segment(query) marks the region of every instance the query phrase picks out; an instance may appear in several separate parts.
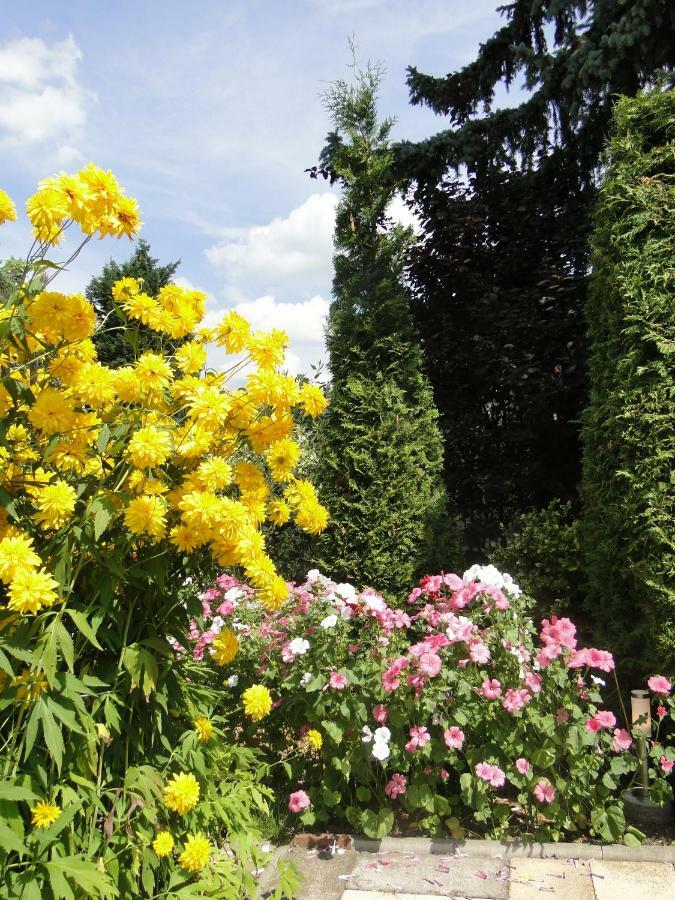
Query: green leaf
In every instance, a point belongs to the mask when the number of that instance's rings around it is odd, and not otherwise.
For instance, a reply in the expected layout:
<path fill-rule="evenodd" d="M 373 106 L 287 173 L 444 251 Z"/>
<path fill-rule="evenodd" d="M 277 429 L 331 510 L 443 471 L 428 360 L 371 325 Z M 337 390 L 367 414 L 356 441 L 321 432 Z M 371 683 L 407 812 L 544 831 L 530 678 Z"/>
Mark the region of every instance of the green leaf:
<path fill-rule="evenodd" d="M 340 744 L 343 737 L 343 728 L 334 722 L 323 720 L 321 723 L 323 729 L 331 738 L 336 744 Z"/>
<path fill-rule="evenodd" d="M 322 790 L 322 799 L 327 807 L 331 807 L 335 806 L 340 802 L 341 796 L 340 792 L 338 791 L 329 790 L 326 786 Z"/>
<path fill-rule="evenodd" d="M 66 607 L 66 611 L 70 616 L 79 632 L 92 644 L 99 650 L 104 650 L 97 639 L 95 634 L 83 613 L 77 610 Z"/>
<path fill-rule="evenodd" d="M 9 782 L 0 782 L 0 800 L 22 801 L 31 802 L 37 800 L 39 795 L 29 788 Z"/>
<path fill-rule="evenodd" d="M 378 811 L 368 810 L 363 811 L 361 818 L 361 826 L 366 836 L 375 839 L 380 839 L 389 834 L 393 827 L 394 823 L 394 814 L 392 810 L 386 808 L 382 808 Z"/>
<path fill-rule="evenodd" d="M 306 685 L 305 690 L 306 693 L 311 693 L 320 691 L 324 686 L 328 682 L 323 674 L 318 674 Z"/>
<path fill-rule="evenodd" d="M 74 650 L 72 638 L 61 621 L 59 621 L 56 628 L 58 640 L 65 662 L 71 672 L 74 670 Z"/>
<path fill-rule="evenodd" d="M 4 671 L 8 675 L 12 678 L 14 677 L 14 672 L 10 662 L 8 658 L 0 648 L 0 669 Z"/>
<path fill-rule="evenodd" d="M 27 853 L 27 849 L 20 838 L 4 821 L 0 821 L 0 846 L 8 852 L 13 851 L 22 854 Z"/>
<path fill-rule="evenodd" d="M 369 801 L 372 795 L 371 791 L 367 787 L 363 786 L 358 786 L 356 789 L 356 795 L 359 801 L 364 802 Z"/>
<path fill-rule="evenodd" d="M 61 731 L 52 713 L 45 703 L 40 704 L 40 718 L 42 722 L 42 727 L 46 745 L 56 765 L 59 772 L 61 771 L 64 747 L 63 739 Z"/>
<path fill-rule="evenodd" d="M 77 887 L 84 891 L 87 897 L 117 897 L 118 893 L 109 877 L 106 873 L 99 870 L 96 864 L 79 856 L 69 856 L 51 860 L 45 864 L 50 873 L 56 871 Z"/>

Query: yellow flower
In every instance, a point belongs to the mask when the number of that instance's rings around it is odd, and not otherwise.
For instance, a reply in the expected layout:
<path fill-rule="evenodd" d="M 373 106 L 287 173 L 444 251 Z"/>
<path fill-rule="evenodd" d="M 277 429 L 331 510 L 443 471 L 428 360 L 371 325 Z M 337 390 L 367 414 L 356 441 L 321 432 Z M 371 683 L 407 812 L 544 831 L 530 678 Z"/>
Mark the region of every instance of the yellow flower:
<path fill-rule="evenodd" d="M 193 773 L 180 773 L 172 775 L 172 780 L 167 783 L 164 790 L 164 802 L 169 809 L 182 815 L 192 810 L 199 801 L 200 793 L 200 786 Z"/>
<path fill-rule="evenodd" d="M 43 607 L 47 607 L 57 602 L 58 596 L 54 589 L 58 587 L 57 583 L 47 572 L 28 569 L 17 570 L 8 588 L 8 609 L 24 614 L 30 613 L 35 614 Z"/>
<path fill-rule="evenodd" d="M 18 701 L 23 701 L 23 705 L 27 706 L 31 703 L 36 702 L 43 693 L 50 687 L 42 670 L 33 671 L 25 669 L 12 680 L 12 684 L 16 689 L 16 697 Z"/>
<path fill-rule="evenodd" d="M 35 495 L 35 503 L 38 508 L 34 518 L 45 530 L 57 529 L 63 526 L 71 516 L 75 508 L 76 500 L 76 493 L 73 487 L 66 482 L 59 479 L 40 488 Z"/>
<path fill-rule="evenodd" d="M 213 733 L 213 726 L 209 719 L 203 716 L 199 716 L 195 718 L 193 723 L 196 731 L 199 742 L 208 742 Z"/>
<path fill-rule="evenodd" d="M 242 696 L 244 709 L 245 714 L 250 717 L 253 721 L 259 721 L 268 715 L 272 707 L 272 700 L 270 692 L 265 686 L 255 684 L 244 691 Z"/>
<path fill-rule="evenodd" d="M 232 469 L 228 462 L 222 457 L 212 457 L 203 461 L 197 468 L 197 475 L 200 485 L 206 490 L 214 491 L 222 489 L 231 483 L 232 479 Z"/>
<path fill-rule="evenodd" d="M 212 847 L 209 841 L 202 833 L 199 832 L 193 835 L 188 835 L 183 851 L 179 857 L 179 864 L 185 869 L 191 872 L 197 872 L 202 870 L 208 863 L 210 859 L 212 851 Z"/>
<path fill-rule="evenodd" d="M 304 530 L 310 534 L 319 534 L 325 529 L 328 519 L 328 512 L 322 505 L 317 502 L 305 503 L 298 507 L 295 518 L 296 523 Z"/>
<path fill-rule="evenodd" d="M 0 189 L 0 224 L 2 224 L 6 221 L 16 221 L 16 211 L 15 204 L 4 190 Z"/>
<path fill-rule="evenodd" d="M 275 499 L 269 502 L 267 512 L 269 521 L 278 526 L 282 526 L 290 520 L 291 511 L 289 506 L 283 499 Z"/>
<path fill-rule="evenodd" d="M 148 351 L 140 356 L 135 365 L 135 369 L 143 385 L 148 389 L 152 391 L 158 391 L 167 387 L 172 379 L 172 372 L 171 367 L 163 355 Z"/>
<path fill-rule="evenodd" d="M 222 666 L 229 664 L 236 657 L 239 647 L 239 643 L 235 634 L 229 628 L 223 628 L 219 634 L 213 639 L 211 647 L 213 658 L 217 665 Z"/>
<path fill-rule="evenodd" d="M 250 333 L 251 327 L 249 323 L 239 314 L 232 309 L 223 318 L 216 332 L 216 341 L 219 346 L 225 346 L 227 353 L 240 353 L 244 348 Z"/>
<path fill-rule="evenodd" d="M 142 279 L 138 279 L 131 277 L 123 277 L 113 284 L 111 292 L 114 299 L 119 302 L 140 292 L 141 288 Z"/>
<path fill-rule="evenodd" d="M 108 221 L 110 232 L 119 238 L 124 235 L 130 239 L 134 235 L 139 232 L 142 224 L 137 202 L 135 199 L 125 196 L 121 196 L 117 201 L 111 216 Z"/>
<path fill-rule="evenodd" d="M 156 855 L 161 858 L 167 856 L 172 852 L 174 845 L 174 840 L 171 834 L 167 831 L 160 831 L 157 835 L 152 843 L 152 847 Z"/>
<path fill-rule="evenodd" d="M 172 447 L 171 435 L 165 430 L 150 426 L 144 426 L 134 433 L 128 445 L 128 454 L 135 466 L 139 468 L 150 468 L 163 465 L 171 455 Z"/>
<path fill-rule="evenodd" d="M 280 365 L 284 360 L 284 352 L 288 342 L 288 338 L 284 331 L 273 329 L 268 332 L 257 332 L 249 337 L 246 343 L 246 347 L 252 358 L 261 369 L 268 369 Z"/>
<path fill-rule="evenodd" d="M 274 610 L 279 609 L 288 598 L 288 589 L 286 581 L 281 575 L 274 574 L 265 585 L 261 585 L 260 596 L 261 603 L 269 609 Z"/>
<path fill-rule="evenodd" d="M 142 495 L 131 500 L 124 513 L 125 526 L 135 535 L 147 535 L 156 539 L 163 537 L 166 529 L 166 513 L 167 507 L 166 502 L 161 496 L 153 495 Z"/>
<path fill-rule="evenodd" d="M 68 201 L 64 194 L 52 188 L 45 188 L 35 193 L 26 203 L 26 211 L 32 225 L 35 237 L 42 242 L 52 241 L 56 244 L 60 239 L 60 232 L 69 214 Z"/>
<path fill-rule="evenodd" d="M 33 539 L 25 534 L 19 533 L 4 537 L 0 542 L 0 579 L 7 584 L 11 582 L 20 570 L 31 570 L 40 565 L 41 560 L 33 548 Z"/>
<path fill-rule="evenodd" d="M 231 398 L 214 386 L 206 386 L 202 385 L 189 400 L 190 417 L 205 428 L 210 429 L 216 429 L 224 420 L 232 404 Z"/>
<path fill-rule="evenodd" d="M 203 368 L 206 363 L 207 355 L 206 350 L 198 341 L 189 341 L 182 345 L 175 353 L 175 360 L 178 367 L 181 371 L 187 374 L 193 374 L 197 373 Z"/>
<path fill-rule="evenodd" d="M 323 413 L 327 405 L 327 401 L 320 387 L 312 384 L 306 383 L 300 388 L 300 397 L 299 402 L 305 414 L 313 418 L 317 417 Z"/>
<path fill-rule="evenodd" d="M 272 474 L 276 481 L 282 482 L 289 481 L 292 477 L 292 470 L 296 466 L 300 456 L 300 448 L 296 442 L 289 438 L 286 438 L 274 443 L 266 453 L 266 458 Z"/>
<path fill-rule="evenodd" d="M 315 729 L 309 729 L 305 736 L 305 741 L 313 751 L 319 751 L 323 745 L 323 739 L 321 733 Z"/>
<path fill-rule="evenodd" d="M 58 819 L 62 811 L 58 805 L 44 801 L 40 801 L 33 807 L 31 807 L 32 819 L 32 824 L 37 828 L 48 828 Z"/>
<path fill-rule="evenodd" d="M 72 428 L 75 418 L 75 414 L 70 399 L 61 391 L 51 388 L 45 388 L 38 396 L 35 402 L 28 412 L 28 419 L 33 426 L 48 436 L 67 431 Z"/>
<path fill-rule="evenodd" d="M 131 293 L 125 300 L 123 304 L 124 309 L 131 318 L 139 320 L 146 325 L 150 325 L 153 320 L 155 315 L 159 312 L 159 306 L 157 302 L 154 298 L 143 292 Z"/>

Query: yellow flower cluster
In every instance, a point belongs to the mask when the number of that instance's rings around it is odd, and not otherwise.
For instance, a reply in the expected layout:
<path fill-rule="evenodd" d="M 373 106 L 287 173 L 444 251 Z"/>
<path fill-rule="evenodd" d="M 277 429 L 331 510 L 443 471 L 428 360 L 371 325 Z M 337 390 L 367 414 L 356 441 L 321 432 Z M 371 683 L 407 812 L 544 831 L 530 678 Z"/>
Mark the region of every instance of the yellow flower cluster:
<path fill-rule="evenodd" d="M 166 784 L 164 791 L 164 799 L 166 807 L 179 814 L 184 815 L 195 807 L 199 800 L 200 792 L 199 783 L 192 773 L 180 773 L 173 775 L 172 779 Z"/>
<path fill-rule="evenodd" d="M 133 556 L 147 544 L 160 544 L 153 552 L 187 554 L 204 549 L 223 567 L 239 567 L 267 605 L 276 609 L 287 597 L 286 585 L 266 551 L 262 529 L 266 522 L 278 526 L 292 520 L 312 535 L 324 529 L 328 517 L 312 485 L 296 476 L 301 449 L 293 439 L 294 415 L 320 416 L 327 402 L 318 386 L 299 383 L 281 371 L 287 339 L 281 330 L 256 331 L 235 311 L 228 312 L 216 328 L 201 328 L 207 302 L 204 293 L 170 284 L 151 297 L 138 279 L 122 278 L 112 288 L 113 299 L 131 329 L 140 324 L 155 331 L 171 351 L 142 351 L 133 364 L 114 370 L 99 362 L 92 338 L 97 326 L 96 310 L 83 295 L 25 289 L 0 302 L 0 321 L 13 321 L 0 340 L 0 419 L 0 488 L 12 499 L 13 517 L 0 516 L 0 578 L 6 587 L 7 607 L 18 614 L 34 614 L 58 601 L 65 588 L 53 579 L 47 542 L 61 541 L 92 524 L 97 508 L 104 506 L 112 518 L 103 537 L 108 549 Z M 125 196 L 112 174 L 90 164 L 75 175 L 59 174 L 42 182 L 26 206 L 38 241 L 53 244 L 72 222 L 87 235 L 132 235 L 141 227 L 135 201 Z M 246 363 L 251 371 L 242 383 L 230 388 L 227 374 L 207 369 L 207 346 L 211 342 L 238 356 L 237 369 Z M 236 652 L 236 638 L 225 632 L 214 646 L 217 663 L 226 664 Z M 0 223 L 15 218 L 14 203 L 0 190 Z"/>
<path fill-rule="evenodd" d="M 265 686 L 259 685 L 253 685 L 244 691 L 242 696 L 244 709 L 245 714 L 250 717 L 253 721 L 259 721 L 270 713 L 272 706 L 272 698 L 270 692 Z"/>

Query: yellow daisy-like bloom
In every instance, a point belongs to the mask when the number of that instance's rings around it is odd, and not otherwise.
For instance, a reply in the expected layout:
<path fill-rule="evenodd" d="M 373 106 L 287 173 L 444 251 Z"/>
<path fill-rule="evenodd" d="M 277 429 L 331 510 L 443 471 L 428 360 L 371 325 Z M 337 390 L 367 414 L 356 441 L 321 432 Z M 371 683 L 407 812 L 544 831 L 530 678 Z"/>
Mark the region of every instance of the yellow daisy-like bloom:
<path fill-rule="evenodd" d="M 42 561 L 33 548 L 33 539 L 26 535 L 20 533 L 6 536 L 0 540 L 0 579 L 6 584 L 10 583 L 19 571 L 36 569 Z"/>
<path fill-rule="evenodd" d="M 111 292 L 113 297 L 117 302 L 121 302 L 127 298 L 135 295 L 139 293 L 141 289 L 141 280 L 131 277 L 123 277 L 113 284 Z"/>
<path fill-rule="evenodd" d="M 276 481 L 282 482 L 289 481 L 292 477 L 292 470 L 297 464 L 301 453 L 300 448 L 296 442 L 289 438 L 285 438 L 273 444 L 266 453 L 266 458 L 272 474 Z"/>
<path fill-rule="evenodd" d="M 48 690 L 49 684 L 42 670 L 33 671 L 25 669 L 12 680 L 12 686 L 16 688 L 16 697 L 18 701 L 22 701 L 24 706 L 28 706 L 31 703 L 36 702 L 43 693 Z"/>
<path fill-rule="evenodd" d="M 253 721 L 259 721 L 268 715 L 272 708 L 272 699 L 269 690 L 264 686 L 255 684 L 248 688 L 244 691 L 242 697 L 245 714 L 250 717 Z"/>
<path fill-rule="evenodd" d="M 222 392 L 215 386 L 201 386 L 189 400 L 190 417 L 206 429 L 213 430 L 223 423 L 232 405 L 231 397 Z"/>
<path fill-rule="evenodd" d="M 212 847 L 209 841 L 202 833 L 199 832 L 193 835 L 188 835 L 183 851 L 180 855 L 178 860 L 180 865 L 189 872 L 199 872 L 207 865 L 211 857 L 212 851 Z"/>
<path fill-rule="evenodd" d="M 140 356 L 135 365 L 135 369 L 143 385 L 148 389 L 154 391 L 158 391 L 168 387 L 172 379 L 173 375 L 170 365 L 163 355 L 148 351 Z"/>
<path fill-rule="evenodd" d="M 34 516 L 35 520 L 46 530 L 57 529 L 61 527 L 69 520 L 75 508 L 76 500 L 76 493 L 73 487 L 63 480 L 57 480 L 40 488 L 35 497 L 35 503 L 37 507 L 37 511 Z"/>
<path fill-rule="evenodd" d="M 175 353 L 175 357 L 176 364 L 181 371 L 187 374 L 193 374 L 197 373 L 206 365 L 207 355 L 206 349 L 198 341 L 188 341 L 179 348 Z"/>
<path fill-rule="evenodd" d="M 310 729 L 305 736 L 305 740 L 308 746 L 314 751 L 319 751 L 323 745 L 323 739 L 321 733 L 315 729 Z"/>
<path fill-rule="evenodd" d="M 291 510 L 288 504 L 283 499 L 274 499 L 268 504 L 267 513 L 268 518 L 274 525 L 281 526 L 289 521 L 291 514 Z"/>
<path fill-rule="evenodd" d="M 278 610 L 288 598 L 288 588 L 285 580 L 281 575 L 275 574 L 269 578 L 265 584 L 260 585 L 261 589 L 259 595 L 261 601 L 265 607 L 271 610 Z"/>
<path fill-rule="evenodd" d="M 160 831 L 157 835 L 151 845 L 156 855 L 161 858 L 170 855 L 174 846 L 174 840 L 171 834 L 167 831 Z"/>
<path fill-rule="evenodd" d="M 61 391 L 51 388 L 46 388 L 40 393 L 35 402 L 28 412 L 28 418 L 33 427 L 41 431 L 48 436 L 68 431 L 72 428 L 75 420 L 75 413 L 72 406 L 72 401 Z"/>
<path fill-rule="evenodd" d="M 214 457 L 204 460 L 197 468 L 197 477 L 201 486 L 206 490 L 212 491 L 222 489 L 231 483 L 232 479 L 232 468 L 224 458 L 220 457 Z"/>
<path fill-rule="evenodd" d="M 164 790 L 164 802 L 169 809 L 180 814 L 184 815 L 195 807 L 199 800 L 200 794 L 200 786 L 193 773 L 180 773 L 172 775 L 172 780 L 167 783 Z"/>
<path fill-rule="evenodd" d="M 29 569 L 23 569 L 16 572 L 8 588 L 8 608 L 22 614 L 35 614 L 43 607 L 47 607 L 57 602 L 58 596 L 55 591 L 58 586 L 57 582 L 46 572 Z"/>
<path fill-rule="evenodd" d="M 165 430 L 152 426 L 144 426 L 134 433 L 128 445 L 128 454 L 135 466 L 140 469 L 156 467 L 164 464 L 170 457 L 172 450 L 172 440 L 170 434 Z"/>
<path fill-rule="evenodd" d="M 48 828 L 58 819 L 61 814 L 62 810 L 58 805 L 44 801 L 40 801 L 33 807 L 31 807 L 32 819 L 32 824 L 37 828 Z"/>
<path fill-rule="evenodd" d="M 232 354 L 242 352 L 244 349 L 251 330 L 250 324 L 239 314 L 231 309 L 222 319 L 216 331 L 216 341 L 219 346 L 224 346 L 227 352 Z"/>
<path fill-rule="evenodd" d="M 213 658 L 217 665 L 222 666 L 229 664 L 236 657 L 239 647 L 238 639 L 232 630 L 224 627 L 219 634 L 214 638 L 211 644 L 211 649 Z"/>
<path fill-rule="evenodd" d="M 305 414 L 313 418 L 320 416 L 325 410 L 327 406 L 327 401 L 320 387 L 312 384 L 306 383 L 301 387 L 300 392 L 299 402 Z"/>
<path fill-rule="evenodd" d="M 197 716 L 193 722 L 194 726 L 199 742 L 204 743 L 209 741 L 213 733 L 213 725 L 207 717 L 201 716 Z"/>
<path fill-rule="evenodd" d="M 142 495 L 131 500 L 124 513 L 125 526 L 135 535 L 147 535 L 152 538 L 158 539 L 164 536 L 166 528 L 166 514 L 167 506 L 166 501 L 159 495 Z"/>
<path fill-rule="evenodd" d="M 144 324 L 149 326 L 159 312 L 160 308 L 156 300 L 144 292 L 132 293 L 124 300 L 123 305 L 124 309 L 130 318 L 136 319 Z"/>
<path fill-rule="evenodd" d="M 131 239 L 131 237 L 140 231 L 142 224 L 137 202 L 134 198 L 122 196 L 117 201 L 114 210 L 107 223 L 111 233 L 118 238 L 125 236 Z"/>
<path fill-rule="evenodd" d="M 310 534 L 319 534 L 325 529 L 328 519 L 328 512 L 322 505 L 317 502 L 304 503 L 297 508 L 295 519 L 297 524 L 304 530 Z"/>
<path fill-rule="evenodd" d="M 0 189 L 0 224 L 2 224 L 6 221 L 16 221 L 16 208 L 14 203 L 9 196 L 4 190 Z"/>
<path fill-rule="evenodd" d="M 246 343 L 246 348 L 260 369 L 270 369 L 283 364 L 285 352 L 288 341 L 286 333 L 278 329 L 272 329 L 268 332 L 258 332 L 250 336 Z"/>

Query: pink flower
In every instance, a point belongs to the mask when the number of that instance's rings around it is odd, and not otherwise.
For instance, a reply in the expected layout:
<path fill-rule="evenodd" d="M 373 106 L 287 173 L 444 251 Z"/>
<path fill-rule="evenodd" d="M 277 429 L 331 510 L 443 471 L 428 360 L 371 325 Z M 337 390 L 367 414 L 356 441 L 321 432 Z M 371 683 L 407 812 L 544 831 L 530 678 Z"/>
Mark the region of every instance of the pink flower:
<path fill-rule="evenodd" d="M 522 775 L 526 775 L 530 769 L 530 765 L 529 761 L 524 758 L 520 758 L 516 760 L 515 765 L 518 772 Z"/>
<path fill-rule="evenodd" d="M 532 672 L 528 672 L 525 678 L 525 682 L 527 686 L 533 693 L 537 693 L 541 691 L 542 678 L 541 676 Z"/>
<path fill-rule="evenodd" d="M 336 690 L 342 690 L 346 686 L 347 682 L 346 676 L 337 672 L 338 671 L 331 671 L 329 679 L 329 686 Z"/>
<path fill-rule="evenodd" d="M 611 711 L 603 710 L 599 710 L 585 724 L 586 730 L 592 733 L 604 728 L 610 728 L 616 726 L 616 719 L 614 715 Z"/>
<path fill-rule="evenodd" d="M 430 736 L 426 727 L 424 726 L 412 726 L 409 731 L 410 739 L 405 745 L 405 751 L 412 752 L 419 748 L 423 748 L 430 739 Z"/>
<path fill-rule="evenodd" d="M 541 803 L 552 803 L 554 800 L 556 795 L 555 790 L 551 784 L 543 779 L 538 781 L 534 789 L 534 793 L 537 799 Z"/>
<path fill-rule="evenodd" d="M 572 650 L 576 649 L 576 628 L 569 618 L 559 618 L 553 615 L 550 620 L 546 619 L 542 620 L 542 627 L 540 635 L 540 640 L 546 645 L 562 646 Z"/>
<path fill-rule="evenodd" d="M 419 668 L 422 672 L 431 677 L 435 676 L 440 672 L 442 665 L 441 659 L 436 653 L 423 653 L 419 658 Z"/>
<path fill-rule="evenodd" d="M 556 710 L 556 724 L 559 725 L 565 724 L 569 720 L 570 716 L 569 712 L 565 708 L 561 707 Z"/>
<path fill-rule="evenodd" d="M 485 679 L 482 683 L 481 688 L 477 691 L 483 696 L 488 699 L 495 699 L 501 696 L 501 683 L 496 679 Z"/>
<path fill-rule="evenodd" d="M 391 800 L 395 800 L 400 795 L 405 794 L 407 787 L 407 777 L 399 773 L 394 773 L 387 784 L 384 789 L 386 794 Z"/>
<path fill-rule="evenodd" d="M 665 696 L 669 694 L 672 689 L 672 684 L 666 677 L 659 675 L 654 675 L 649 678 L 647 683 L 650 690 L 655 693 L 660 694 Z"/>
<path fill-rule="evenodd" d="M 449 777 L 449 772 L 445 769 L 441 769 L 439 775 L 440 773 L 440 778 L 444 781 L 446 781 Z"/>
<path fill-rule="evenodd" d="M 612 654 L 607 651 L 592 648 L 587 649 L 587 664 L 590 668 L 594 668 L 608 673 L 615 669 L 615 663 Z"/>
<path fill-rule="evenodd" d="M 658 706 L 657 707 L 657 714 L 659 718 L 662 718 L 666 716 L 667 712 L 667 708 L 661 705 L 660 705 Z"/>
<path fill-rule="evenodd" d="M 505 709 L 512 714 L 521 709 L 528 703 L 531 698 L 530 693 L 524 689 L 510 689 L 506 691 L 502 704 Z"/>
<path fill-rule="evenodd" d="M 386 706 L 382 704 L 377 704 L 379 705 L 374 706 L 372 710 L 373 717 L 378 724 L 383 725 L 387 722 L 388 716 L 388 710 Z"/>
<path fill-rule="evenodd" d="M 471 641 L 469 648 L 469 655 L 471 660 L 479 664 L 486 664 L 490 658 L 490 651 L 480 638 Z"/>
<path fill-rule="evenodd" d="M 474 770 L 477 777 L 487 782 L 493 787 L 502 787 L 505 783 L 505 773 L 498 767 L 484 762 L 476 765 Z"/>
<path fill-rule="evenodd" d="M 632 738 L 628 731 L 624 729 L 615 729 L 612 742 L 612 750 L 618 753 L 629 749 L 632 744 Z"/>
<path fill-rule="evenodd" d="M 300 790 L 290 794 L 288 803 L 288 807 L 291 812 L 298 813 L 307 808 L 312 804 L 310 798 L 305 791 Z"/>
<path fill-rule="evenodd" d="M 444 731 L 444 740 L 447 747 L 451 749 L 459 750 L 463 745 L 465 738 L 463 731 L 457 726 L 452 726 Z"/>
<path fill-rule="evenodd" d="M 666 758 L 665 756 L 661 756 L 659 760 L 661 766 L 664 773 L 667 774 L 671 773 L 675 764 L 675 762 Z"/>

